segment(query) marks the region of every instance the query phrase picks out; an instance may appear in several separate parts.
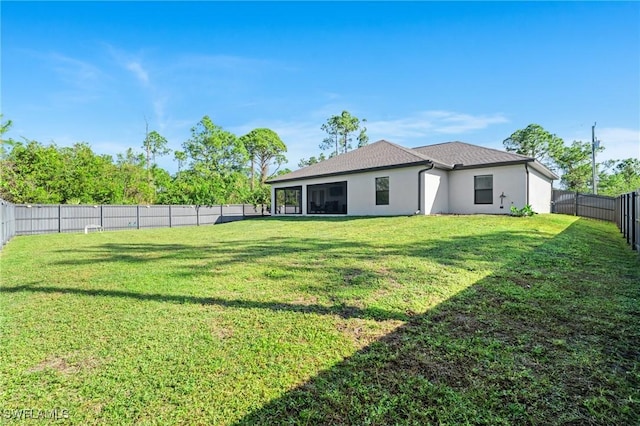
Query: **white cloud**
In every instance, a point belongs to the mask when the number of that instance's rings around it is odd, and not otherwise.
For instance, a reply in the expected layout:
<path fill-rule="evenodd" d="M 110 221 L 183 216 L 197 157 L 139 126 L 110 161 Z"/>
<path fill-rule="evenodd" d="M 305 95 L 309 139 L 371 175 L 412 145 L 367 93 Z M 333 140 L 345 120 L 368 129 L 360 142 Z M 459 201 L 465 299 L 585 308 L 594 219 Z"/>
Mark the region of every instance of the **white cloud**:
<path fill-rule="evenodd" d="M 171 68 L 176 69 L 184 68 L 189 69 L 195 69 L 201 71 L 205 68 L 210 69 L 225 69 L 237 71 L 242 70 L 251 70 L 271 64 L 271 61 L 246 57 L 229 55 L 212 55 L 190 54 L 186 54 L 175 59 Z"/>
<path fill-rule="evenodd" d="M 503 114 L 498 113 L 490 115 L 476 115 L 440 110 L 430 110 L 415 113 L 407 117 L 391 120 L 376 120 L 368 122 L 367 126 L 370 135 L 378 135 L 383 138 L 399 142 L 405 139 L 429 136 L 435 134 L 459 134 L 487 128 L 491 125 L 509 122 Z"/>
<path fill-rule="evenodd" d="M 636 129 L 611 127 L 596 127 L 595 132 L 596 138 L 601 141 L 601 145 L 605 150 L 597 155 L 597 162 L 608 160 L 616 160 L 628 158 L 640 158 L 640 130 Z M 572 133 L 573 137 L 563 137 L 565 144 L 569 145 L 572 141 L 577 140 L 591 142 L 591 129 L 580 134 Z"/>
<path fill-rule="evenodd" d="M 640 158 L 640 130 L 621 128 L 601 128 L 597 129 L 596 136 L 601 142 L 601 146 L 606 148 L 600 156 L 609 159 Z"/>
<path fill-rule="evenodd" d="M 54 75 L 56 75 L 62 84 L 58 85 L 55 90 L 48 93 L 42 93 L 43 96 L 47 96 L 52 105 L 56 106 L 69 104 L 86 103 L 94 101 L 98 99 L 104 90 L 104 83 L 109 77 L 101 68 L 87 61 L 80 60 L 72 57 L 55 52 L 46 54 L 41 54 L 37 52 L 26 52 L 45 62 L 47 69 L 50 69 Z"/>
<path fill-rule="evenodd" d="M 93 83 L 104 75 L 98 67 L 90 63 L 57 53 L 52 53 L 49 57 L 52 62 L 52 69 L 57 72 L 59 76 L 68 82 L 76 84 L 86 84 Z"/>
<path fill-rule="evenodd" d="M 145 86 L 149 84 L 149 75 L 147 71 L 143 68 L 142 64 L 138 61 L 131 61 L 125 64 L 125 68 L 132 72 L 139 81 Z"/>

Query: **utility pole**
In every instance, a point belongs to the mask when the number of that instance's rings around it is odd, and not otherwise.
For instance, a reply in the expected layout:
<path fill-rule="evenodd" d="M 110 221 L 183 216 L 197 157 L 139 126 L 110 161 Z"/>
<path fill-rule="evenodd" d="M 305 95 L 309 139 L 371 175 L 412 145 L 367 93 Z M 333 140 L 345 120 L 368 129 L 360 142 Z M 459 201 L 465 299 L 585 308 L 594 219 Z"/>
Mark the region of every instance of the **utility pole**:
<path fill-rule="evenodd" d="M 596 155 L 596 151 L 599 146 L 599 142 L 595 137 L 595 128 L 597 123 L 594 122 L 594 124 L 592 127 L 592 184 L 593 194 L 597 196 L 597 177 L 595 157 Z"/>

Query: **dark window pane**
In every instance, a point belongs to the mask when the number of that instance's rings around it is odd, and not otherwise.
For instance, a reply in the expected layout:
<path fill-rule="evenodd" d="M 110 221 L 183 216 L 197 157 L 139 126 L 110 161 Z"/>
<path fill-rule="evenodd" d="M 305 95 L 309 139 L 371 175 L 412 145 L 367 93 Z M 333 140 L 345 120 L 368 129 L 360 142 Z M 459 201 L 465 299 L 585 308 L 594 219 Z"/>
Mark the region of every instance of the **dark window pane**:
<path fill-rule="evenodd" d="M 389 205 L 389 177 L 381 177 L 375 179 L 376 191 L 376 205 Z"/>
<path fill-rule="evenodd" d="M 492 191 L 491 189 L 483 190 L 476 190 L 475 193 L 475 204 L 492 204 L 493 202 L 493 198 Z"/>
<path fill-rule="evenodd" d="M 376 178 L 376 191 L 388 191 L 389 189 L 389 178 L 387 177 L 383 177 L 381 178 Z"/>
<path fill-rule="evenodd" d="M 276 204 L 275 209 L 275 214 L 301 214 L 302 212 L 301 206 L 302 194 L 302 189 L 301 185 L 296 187 L 278 188 L 275 191 Z"/>
<path fill-rule="evenodd" d="M 377 191 L 376 194 L 376 205 L 388 205 L 389 203 L 389 192 L 387 191 Z"/>
<path fill-rule="evenodd" d="M 347 214 L 347 181 L 312 185 L 307 185 L 307 214 Z"/>
<path fill-rule="evenodd" d="M 474 176 L 474 204 L 493 204 L 493 175 L 482 175 L 478 176 Z"/>

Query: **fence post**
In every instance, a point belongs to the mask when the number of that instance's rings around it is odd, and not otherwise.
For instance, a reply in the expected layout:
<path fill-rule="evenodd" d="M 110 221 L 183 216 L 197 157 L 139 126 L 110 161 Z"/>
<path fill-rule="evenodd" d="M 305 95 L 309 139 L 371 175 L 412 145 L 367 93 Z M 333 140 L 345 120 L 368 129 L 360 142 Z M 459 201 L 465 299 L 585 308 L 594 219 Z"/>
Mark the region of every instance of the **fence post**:
<path fill-rule="evenodd" d="M 140 205 L 137 205 L 136 208 L 136 223 L 137 229 L 140 229 Z"/>
<path fill-rule="evenodd" d="M 62 212 L 62 208 L 61 204 L 58 204 L 58 233 L 61 233 L 61 228 Z"/>
<path fill-rule="evenodd" d="M 103 205 L 100 205 L 100 225 L 103 230 L 104 228 L 104 220 Z"/>
<path fill-rule="evenodd" d="M 196 225 L 199 226 L 200 226 L 199 219 L 199 208 L 200 206 L 198 205 L 193 206 L 195 207 L 196 213 Z"/>
<path fill-rule="evenodd" d="M 630 195 L 631 197 L 631 219 L 630 223 L 631 227 L 631 245 L 633 250 L 637 250 L 636 243 L 637 238 L 636 231 L 636 224 L 637 216 L 636 205 L 636 201 L 637 193 L 632 191 Z"/>
<path fill-rule="evenodd" d="M 631 213 L 630 198 L 630 194 L 626 193 L 628 194 L 625 195 L 626 215 L 625 235 L 627 242 L 628 243 L 629 243 L 630 233 Z"/>
<path fill-rule="evenodd" d="M 169 206 L 169 226 L 171 229 L 172 225 L 172 209 L 170 204 Z"/>
<path fill-rule="evenodd" d="M 629 236 L 630 212 L 629 197 L 629 193 L 625 194 L 625 233 L 624 233 L 627 243 L 629 243 L 629 239 L 630 235 Z"/>

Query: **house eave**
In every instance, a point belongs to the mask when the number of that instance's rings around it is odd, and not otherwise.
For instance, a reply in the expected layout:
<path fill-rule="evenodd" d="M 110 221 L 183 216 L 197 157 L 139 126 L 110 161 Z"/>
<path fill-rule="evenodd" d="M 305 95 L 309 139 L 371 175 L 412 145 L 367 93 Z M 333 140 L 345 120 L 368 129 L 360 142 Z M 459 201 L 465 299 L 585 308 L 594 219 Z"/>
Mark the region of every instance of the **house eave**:
<path fill-rule="evenodd" d="M 516 160 L 510 161 L 505 161 L 472 165 L 466 165 L 458 164 L 454 165 L 453 170 L 457 170 L 474 169 L 495 167 L 515 165 L 519 165 L 530 164 L 533 168 L 547 177 L 553 180 L 559 179 L 559 177 L 554 173 L 538 162 L 531 158 L 531 159 Z"/>
<path fill-rule="evenodd" d="M 376 167 L 358 169 L 346 171 L 329 173 L 313 175 L 313 176 L 296 177 L 285 179 L 272 179 L 265 182 L 268 184 L 276 184 L 297 181 L 310 180 L 314 179 L 338 176 L 348 175 L 385 170 L 404 168 L 433 164 L 432 162 L 424 160 L 415 162 L 395 165 L 391 165 Z"/>

